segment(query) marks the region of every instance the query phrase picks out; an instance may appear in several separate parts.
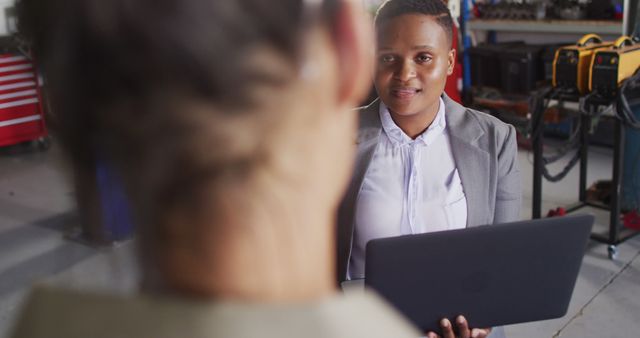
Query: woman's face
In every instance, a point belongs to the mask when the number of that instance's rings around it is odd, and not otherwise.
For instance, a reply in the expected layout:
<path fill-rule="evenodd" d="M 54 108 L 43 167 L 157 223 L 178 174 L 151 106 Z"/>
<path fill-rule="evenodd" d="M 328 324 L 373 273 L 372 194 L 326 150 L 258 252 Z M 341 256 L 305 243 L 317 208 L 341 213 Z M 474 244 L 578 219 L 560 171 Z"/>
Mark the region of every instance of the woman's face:
<path fill-rule="evenodd" d="M 380 25 L 377 30 L 377 45 L 375 75 L 375 84 L 378 94 L 383 102 L 390 110 L 392 114 L 407 116 L 435 111 L 438 106 L 438 100 L 444 89 L 447 77 L 452 72 L 455 59 L 455 52 L 451 48 L 451 44 L 444 29 L 438 24 L 434 17 L 420 14 L 406 14 L 394 18 Z"/>

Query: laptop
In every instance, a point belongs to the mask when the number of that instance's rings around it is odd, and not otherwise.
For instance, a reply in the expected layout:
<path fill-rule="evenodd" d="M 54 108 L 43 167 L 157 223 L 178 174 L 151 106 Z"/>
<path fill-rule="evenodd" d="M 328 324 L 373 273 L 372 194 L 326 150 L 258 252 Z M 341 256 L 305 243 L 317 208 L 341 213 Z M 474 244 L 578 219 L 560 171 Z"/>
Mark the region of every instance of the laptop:
<path fill-rule="evenodd" d="M 432 233 L 371 240 L 366 246 L 365 286 L 374 289 L 424 332 L 433 331 L 441 334 L 439 322 L 444 317 L 454 320 L 458 315 L 465 315 L 471 328 L 484 328 L 557 318 L 566 314 L 594 220 L 591 214 L 550 218 Z"/>

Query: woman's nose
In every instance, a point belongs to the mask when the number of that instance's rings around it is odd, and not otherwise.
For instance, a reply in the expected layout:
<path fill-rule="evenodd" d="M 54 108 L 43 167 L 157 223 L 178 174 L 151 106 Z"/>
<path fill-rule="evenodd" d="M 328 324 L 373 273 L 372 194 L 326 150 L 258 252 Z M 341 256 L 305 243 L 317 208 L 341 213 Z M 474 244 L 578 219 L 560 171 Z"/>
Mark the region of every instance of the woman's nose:
<path fill-rule="evenodd" d="M 395 76 L 398 80 L 405 81 L 409 80 L 414 77 L 416 76 L 415 66 L 412 62 L 408 61 L 404 61 L 399 64 L 397 70 L 396 68 Z"/>

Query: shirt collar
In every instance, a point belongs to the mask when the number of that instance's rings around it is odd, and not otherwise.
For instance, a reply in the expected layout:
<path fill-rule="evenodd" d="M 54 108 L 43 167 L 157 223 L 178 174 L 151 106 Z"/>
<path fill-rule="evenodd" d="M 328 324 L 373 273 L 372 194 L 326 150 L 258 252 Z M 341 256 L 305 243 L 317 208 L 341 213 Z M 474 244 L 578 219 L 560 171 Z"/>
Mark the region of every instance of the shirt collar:
<path fill-rule="evenodd" d="M 439 109 L 434 120 L 428 128 L 414 140 L 412 139 L 397 126 L 393 120 L 387 107 L 383 102 L 380 102 L 380 106 L 379 113 L 383 129 L 388 137 L 394 145 L 403 145 L 415 143 L 427 146 L 435 141 L 436 138 L 446 129 L 445 106 L 442 98 L 439 98 Z"/>

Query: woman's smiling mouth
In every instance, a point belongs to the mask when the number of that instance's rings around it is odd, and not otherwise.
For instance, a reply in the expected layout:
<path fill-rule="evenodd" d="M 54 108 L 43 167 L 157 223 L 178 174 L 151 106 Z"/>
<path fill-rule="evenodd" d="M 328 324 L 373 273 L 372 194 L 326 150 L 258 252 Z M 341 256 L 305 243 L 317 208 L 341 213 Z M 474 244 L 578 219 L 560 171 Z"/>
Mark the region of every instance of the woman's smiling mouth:
<path fill-rule="evenodd" d="M 406 87 L 402 87 L 400 88 L 395 88 L 391 90 L 391 93 L 393 97 L 403 100 L 406 100 L 411 99 L 416 95 L 422 91 L 422 90 L 416 88 Z"/>

